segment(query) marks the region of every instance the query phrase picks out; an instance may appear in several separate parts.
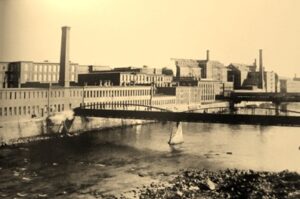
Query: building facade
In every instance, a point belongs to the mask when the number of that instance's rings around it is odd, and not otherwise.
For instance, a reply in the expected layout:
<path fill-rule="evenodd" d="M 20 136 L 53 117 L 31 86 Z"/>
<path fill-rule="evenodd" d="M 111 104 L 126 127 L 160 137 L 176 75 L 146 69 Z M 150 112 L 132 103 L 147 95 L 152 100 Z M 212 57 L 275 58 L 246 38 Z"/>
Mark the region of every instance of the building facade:
<path fill-rule="evenodd" d="M 222 63 L 218 61 L 214 61 L 210 60 L 209 56 L 209 52 L 207 49 L 206 59 L 204 60 L 188 59 L 171 59 L 175 61 L 176 69 L 176 77 L 179 78 L 192 77 L 198 79 L 208 79 L 216 81 L 225 82 L 229 81 L 228 80 L 227 75 L 227 67 L 225 67 Z"/>
<path fill-rule="evenodd" d="M 157 88 L 157 93 L 159 93 L 165 95 L 171 95 L 176 96 L 176 104 L 194 104 L 209 103 L 215 101 L 216 91 L 217 86 L 215 82 L 209 81 L 199 81 L 197 85 L 195 86 L 183 86 L 169 87 L 165 87 Z"/>
<path fill-rule="evenodd" d="M 60 63 L 44 62 L 21 61 L 20 61 L 18 62 L 13 62 L 9 63 L 8 69 L 7 74 L 8 72 L 8 87 L 9 87 L 13 88 L 22 87 L 23 84 L 36 82 L 37 83 L 58 83 L 59 81 L 60 67 Z M 71 63 L 69 69 L 69 76 L 70 82 L 77 82 L 77 76 L 78 64 L 74 63 Z"/>
<path fill-rule="evenodd" d="M 188 59 L 172 59 L 175 61 L 176 69 L 176 78 L 181 78 L 192 77 L 198 79 L 202 78 L 201 77 L 201 69 L 199 66 L 198 60 Z"/>
<path fill-rule="evenodd" d="M 227 68 L 222 63 L 218 61 L 205 60 L 201 60 L 199 61 L 199 65 L 201 68 L 201 77 L 207 79 L 211 79 L 217 81 L 226 82 L 228 78 L 227 77 Z"/>
<path fill-rule="evenodd" d="M 246 78 L 247 79 L 249 71 L 250 72 L 255 72 L 255 67 L 257 66 L 251 66 L 244 64 L 232 63 L 228 65 L 228 81 L 233 82 L 234 88 L 235 89 L 242 89 L 245 83 Z"/>
<path fill-rule="evenodd" d="M 213 83 L 202 82 L 199 86 L 192 87 L 190 86 L 168 87 L 163 87 L 157 88 L 150 86 L 85 86 L 81 87 L 77 86 L 72 86 L 67 88 L 59 86 L 55 86 L 46 88 L 12 88 L 0 89 L 0 121 L 8 121 L 29 119 L 37 117 L 46 117 L 57 112 L 60 112 L 82 106 L 101 108 L 128 109 L 139 109 L 139 106 L 133 106 L 138 105 L 154 106 L 163 108 L 174 109 L 177 105 L 192 104 L 198 104 L 212 102 L 215 100 L 215 87 Z"/>
<path fill-rule="evenodd" d="M 265 91 L 268 92 L 276 92 L 280 89 L 277 88 L 278 84 L 277 74 L 275 72 L 271 71 L 265 71 L 264 74 L 264 79 L 265 83 L 264 81 Z"/>
<path fill-rule="evenodd" d="M 280 92 L 285 93 L 300 93 L 300 80 L 298 80 L 294 78 L 295 79 L 280 79 Z"/>
<path fill-rule="evenodd" d="M 2 88 L 6 88 L 8 86 L 7 83 L 7 75 L 8 67 L 9 63 L 7 62 L 0 62 L 0 89 Z"/>
<path fill-rule="evenodd" d="M 148 74 L 144 73 L 126 72 L 120 72 L 112 70 L 113 71 L 104 71 L 95 73 L 83 74 L 79 74 L 78 79 L 79 86 L 80 85 L 111 85 L 120 86 L 141 85 L 151 85 L 153 84 L 158 87 L 163 87 L 170 86 L 173 80 L 173 76 L 160 74 Z"/>

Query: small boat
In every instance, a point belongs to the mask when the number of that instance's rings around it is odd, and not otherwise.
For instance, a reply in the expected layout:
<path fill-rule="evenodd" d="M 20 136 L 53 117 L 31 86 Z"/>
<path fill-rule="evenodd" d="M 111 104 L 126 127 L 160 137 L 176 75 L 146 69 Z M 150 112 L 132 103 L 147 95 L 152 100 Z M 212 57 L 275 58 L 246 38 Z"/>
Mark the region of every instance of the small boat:
<path fill-rule="evenodd" d="M 181 122 L 177 122 L 171 133 L 170 138 L 168 144 L 170 145 L 174 145 L 183 143 L 183 139 L 182 126 Z"/>

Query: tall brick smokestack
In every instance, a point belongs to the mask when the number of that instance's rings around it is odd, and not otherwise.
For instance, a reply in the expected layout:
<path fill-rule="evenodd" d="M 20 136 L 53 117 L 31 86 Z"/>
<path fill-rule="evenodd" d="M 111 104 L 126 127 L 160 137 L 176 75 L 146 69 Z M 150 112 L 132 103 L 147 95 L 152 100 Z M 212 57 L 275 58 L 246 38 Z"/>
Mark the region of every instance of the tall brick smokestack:
<path fill-rule="evenodd" d="M 262 49 L 260 49 L 259 52 L 259 88 L 264 89 L 264 75 L 263 60 Z"/>
<path fill-rule="evenodd" d="M 206 60 L 209 61 L 210 57 L 209 52 L 210 54 L 209 50 L 206 50 Z"/>
<path fill-rule="evenodd" d="M 70 72 L 69 53 L 69 43 L 70 37 L 69 39 L 70 33 L 70 27 L 65 26 L 63 27 L 62 28 L 61 47 L 60 60 L 60 68 L 59 79 L 59 83 L 61 86 L 68 87 L 70 86 L 70 79 L 69 81 L 70 76 Z"/>

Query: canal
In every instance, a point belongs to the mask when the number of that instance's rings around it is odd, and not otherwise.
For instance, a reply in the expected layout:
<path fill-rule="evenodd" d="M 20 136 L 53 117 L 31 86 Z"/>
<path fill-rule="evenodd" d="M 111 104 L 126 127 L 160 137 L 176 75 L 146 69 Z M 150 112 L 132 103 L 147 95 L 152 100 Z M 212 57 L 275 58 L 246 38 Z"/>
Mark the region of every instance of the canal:
<path fill-rule="evenodd" d="M 23 198 L 93 198 L 98 194 L 112 194 L 117 195 L 153 182 L 163 182 L 171 178 L 176 171 L 187 168 L 205 168 L 213 170 L 231 168 L 273 171 L 288 170 L 300 172 L 300 137 L 299 128 L 291 127 L 278 127 L 246 125 L 238 125 L 191 123 L 183 123 L 184 144 L 172 147 L 167 144 L 174 123 L 169 122 L 165 123 L 157 123 L 85 133 L 79 136 L 54 139 L 22 145 L 23 146 L 4 148 L 0 150 L 0 198 L 12 198 L 16 197 Z"/>

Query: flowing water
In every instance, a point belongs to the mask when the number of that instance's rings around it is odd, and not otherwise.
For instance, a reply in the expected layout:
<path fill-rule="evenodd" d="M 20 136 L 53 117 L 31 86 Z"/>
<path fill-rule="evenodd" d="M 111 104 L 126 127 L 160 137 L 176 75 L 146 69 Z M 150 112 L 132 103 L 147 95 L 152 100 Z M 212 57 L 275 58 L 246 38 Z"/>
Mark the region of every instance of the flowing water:
<path fill-rule="evenodd" d="M 248 125 L 238 125 L 191 123 L 183 123 L 182 127 L 184 140 L 183 144 L 172 146 L 167 145 L 170 134 L 175 123 L 169 122 L 167 123 L 156 123 L 102 131 L 86 133 L 79 136 L 59 139 L 55 139 L 28 144 L 16 147 L 4 148 L 0 150 L 0 198 L 40 198 L 44 197 L 55 198 L 93 198 L 99 194 L 119 194 L 153 182 L 163 181 L 171 178 L 173 173 L 181 169 L 190 168 L 198 168 L 219 169 L 232 168 L 275 171 L 288 169 L 288 170 L 300 172 L 300 132 L 298 127 L 272 127 Z"/>

